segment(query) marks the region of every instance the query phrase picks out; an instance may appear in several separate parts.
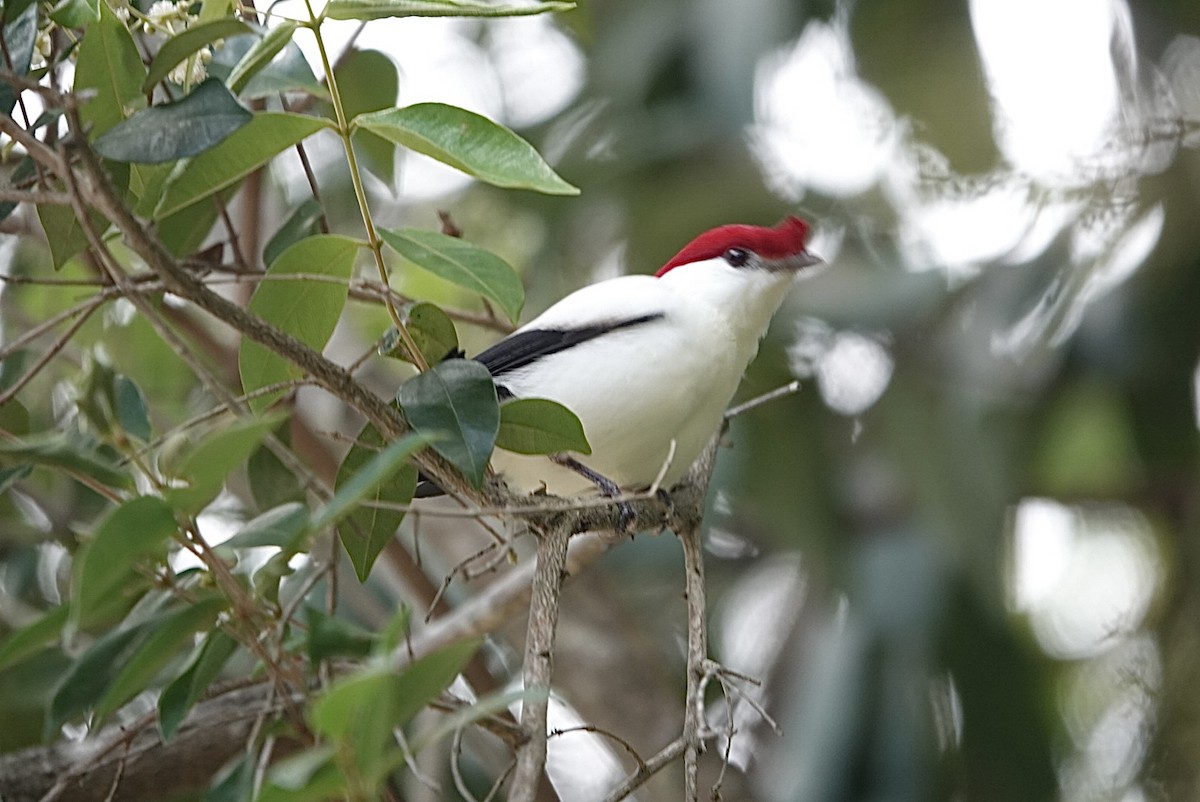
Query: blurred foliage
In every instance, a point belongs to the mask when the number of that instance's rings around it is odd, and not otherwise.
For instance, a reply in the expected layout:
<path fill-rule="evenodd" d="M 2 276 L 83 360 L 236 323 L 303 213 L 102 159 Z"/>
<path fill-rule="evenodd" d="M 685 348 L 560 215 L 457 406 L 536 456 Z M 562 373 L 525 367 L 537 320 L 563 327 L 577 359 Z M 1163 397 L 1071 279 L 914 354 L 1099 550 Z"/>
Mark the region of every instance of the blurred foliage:
<path fill-rule="evenodd" d="M 769 223 L 794 210 L 815 220 L 833 266 L 796 288 L 744 383 L 743 399 L 803 378 L 801 392 L 738 417 L 717 468 L 708 530 L 714 657 L 764 680 L 757 697 L 783 730 L 779 736 L 741 704 L 724 796 L 778 802 L 855 799 L 1080 800 L 1195 797 L 1200 791 L 1200 491 L 1197 379 L 1200 356 L 1200 229 L 1195 225 L 1200 157 L 1183 132 L 1169 155 L 1113 176 L 1068 164 L 1062 185 L 1021 184 L 999 141 L 1004 130 L 974 38 L 971 4 L 942 0 L 824 3 L 608 0 L 556 17 L 586 60 L 586 79 L 567 106 L 521 132 L 582 195 L 572 200 L 475 184 L 426 201 L 390 197 L 405 172 L 394 151 L 417 135 L 398 123 L 357 135 L 375 203 L 395 222 L 436 228 L 434 210 L 448 208 L 473 243 L 505 258 L 521 277 L 531 313 L 590 280 L 619 252 L 626 272 L 651 272 L 700 229 L 730 221 Z M 276 388 L 297 420 L 268 439 L 274 420 L 245 431 L 203 418 L 221 399 L 130 302 L 110 299 L 76 313 L 82 325 L 56 358 L 0 409 L 6 435 L 54 434 L 35 454 L 0 442 L 0 644 L 74 599 L 73 562 L 110 520 L 114 441 L 150 439 L 158 467 L 207 465 L 199 491 L 175 493 L 178 508 L 203 514 L 203 526 L 242 530 L 286 504 L 315 504 L 288 455 L 340 490 L 380 447 L 351 416 L 295 385 Z M 616 550 L 569 590 L 562 613 L 557 690 L 581 715 L 650 755 L 674 736 L 682 683 L 679 550 L 668 540 L 641 537 Z M 117 559 L 112 580 L 145 594 L 118 629 L 72 629 L 54 617 L 24 659 L 0 663 L 0 750 L 38 743 L 44 727 L 96 707 L 125 721 L 146 706 L 116 710 L 131 688 L 168 688 L 172 724 L 200 696 L 192 678 L 244 675 L 259 657 L 225 648 L 200 672 L 205 644 L 151 638 L 153 625 L 184 615 L 156 594 L 204 583 L 183 564 Z M 817 23 L 843 32 L 852 49 L 844 68 L 887 102 L 900 143 L 891 161 L 936 166 L 910 193 L 896 192 L 894 172 L 860 193 L 782 192 L 746 129 L 759 121 L 764 57 L 785 51 Z M 317 607 L 337 593 L 338 618 L 279 632 L 292 655 L 366 654 L 397 634 L 395 586 L 377 576 L 358 586 L 386 545 L 376 525 L 401 519 L 360 512 L 343 520 L 365 543 L 330 583 L 288 559 L 330 544 L 307 539 L 268 559 L 240 551 L 234 580 L 271 613 L 256 623 L 273 630 L 285 605 Z M 1077 202 L 1079 221 L 1037 247 L 954 266 L 919 257 L 913 204 L 970 202 L 973 190 L 1010 181 L 1025 191 L 1021 209 L 1050 217 L 1058 198 Z M 364 726 L 372 743 L 367 766 L 330 752 L 272 773 L 273 793 L 299 775 L 322 781 L 338 766 L 373 790 L 398 756 L 379 733 L 411 717 L 390 688 L 379 710 L 365 701 L 383 680 L 370 671 L 336 688 L 312 726 L 338 737 Z M 1140 580 L 1105 588 L 1114 603 L 1144 594 L 1140 611 L 1074 650 L 1063 617 L 1106 612 L 1066 578 L 1080 547 L 1130 520 L 1151 551 Z M 282 188 L 291 166 L 254 178 L 298 217 L 252 210 L 236 223 L 274 256 L 251 255 L 257 271 L 331 223 L 339 235 L 362 237 L 344 162 L 317 161 L 327 219 Z M 1200 35 L 1196 3 L 1164 0 L 1128 6 L 1135 66 L 1127 95 L 1163 91 L 1159 57 L 1180 37 Z M 473 353 L 496 336 L 495 314 L 474 292 L 519 308 L 508 284 L 444 283 L 404 266 L 392 286 L 460 312 L 457 337 Z M 1160 204 L 1164 222 L 1151 250 L 1121 281 L 1103 283 L 1102 262 L 1071 255 L 1089 220 L 1118 216 L 1118 235 Z M 851 414 L 835 405 L 830 343 L 847 331 L 880 343 L 890 367 L 877 398 Z M 392 321 L 352 287 L 329 303 L 314 344 L 349 362 L 371 349 Z M 20 216 L 30 228 L 3 242 L 6 277 L 92 281 L 95 268 Z M 389 107 L 405 92 L 404 54 L 361 48 L 339 66 L 353 114 Z M 5 344 L 92 294 L 95 288 L 10 281 L 0 297 Z M 228 387 L 241 388 L 228 332 L 161 295 L 146 299 Z M 450 527 L 407 521 L 401 542 L 420 545 L 432 584 L 477 544 Z M 62 684 L 88 655 L 123 654 L 127 687 L 86 686 L 91 698 L 70 698 Z M 325 123 L 323 118 L 265 145 L 219 178 L 233 192 L 251 169 Z M 53 342 L 52 333 L 4 355 L 0 388 L 9 389 Z M 465 767 L 480 795 L 504 767 L 492 749 L 467 743 Z M 511 678 L 520 634 L 500 633 L 485 667 L 499 686 Z M 1030 499 L 1051 502 L 1071 527 L 1019 532 Z M 376 357 L 361 377 L 388 398 L 410 368 Z M 450 653 L 419 684 L 430 699 L 471 655 Z M 1023 594 L 1024 574 L 1041 568 L 1059 606 Z M 821 127 L 830 113 L 795 85 L 789 103 Z M 640 800 L 679 798 L 677 780 L 663 774 L 639 792 Z M 298 303 L 284 288 L 249 303 L 290 315 Z M 459 29 L 485 59 L 496 57 L 484 25 Z M 413 477 L 398 474 L 394 494 L 382 480 L 361 492 L 404 500 Z M 212 193 L 203 176 L 171 209 Z M 1083 576 L 1106 577 L 1112 566 L 1081 562 Z M 722 750 L 710 749 L 704 768 L 715 781 Z M 200 612 L 185 631 L 217 630 Z M 178 245 L 191 255 L 202 243 L 180 232 Z M 1098 609 L 1071 611 L 1076 591 Z M 228 784 L 243 782 L 249 770 L 239 763 Z M 127 387 L 145 398 L 143 422 Z M 372 268 L 356 263 L 355 278 L 373 279 Z M 302 515 L 287 532 L 310 534 Z M 482 476 L 476 452 L 460 458 Z M 228 237 L 218 226 L 206 246 Z"/>

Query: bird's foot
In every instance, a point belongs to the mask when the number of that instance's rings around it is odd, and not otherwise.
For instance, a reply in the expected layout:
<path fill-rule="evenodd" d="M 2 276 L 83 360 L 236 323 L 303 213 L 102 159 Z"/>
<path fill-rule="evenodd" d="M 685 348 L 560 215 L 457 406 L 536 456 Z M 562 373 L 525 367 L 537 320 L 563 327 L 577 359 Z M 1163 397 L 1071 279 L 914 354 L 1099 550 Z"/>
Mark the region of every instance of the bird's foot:
<path fill-rule="evenodd" d="M 612 480 L 584 465 L 577 460 L 565 454 L 557 454 L 549 457 L 554 463 L 573 471 L 595 484 L 603 496 L 616 499 L 621 495 L 619 486 Z M 631 505 L 626 501 L 617 501 L 616 505 L 618 512 L 618 530 L 631 535 L 635 533 L 636 514 Z"/>

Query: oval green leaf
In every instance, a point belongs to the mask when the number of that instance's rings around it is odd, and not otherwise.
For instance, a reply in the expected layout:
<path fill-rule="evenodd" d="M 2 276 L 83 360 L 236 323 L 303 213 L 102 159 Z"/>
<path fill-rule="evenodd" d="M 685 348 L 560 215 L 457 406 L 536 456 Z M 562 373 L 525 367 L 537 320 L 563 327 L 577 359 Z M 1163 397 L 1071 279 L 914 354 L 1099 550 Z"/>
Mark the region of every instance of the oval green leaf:
<path fill-rule="evenodd" d="M 552 400 L 536 398 L 522 398 L 503 403 L 500 410 L 501 422 L 495 446 L 517 453 L 532 455 L 547 455 L 571 451 L 586 455 L 591 453 L 582 424 L 574 413 L 566 407 Z"/>
<path fill-rule="evenodd" d="M 71 600 L 73 621 L 76 627 L 85 628 L 101 622 L 124 600 L 120 598 L 129 585 L 137 562 L 151 554 L 160 554 L 165 557 L 167 544 L 177 528 L 174 512 L 161 498 L 150 496 L 140 496 L 126 502 L 111 512 L 99 525 L 92 539 L 84 546 L 75 562 L 75 591 Z"/>
<path fill-rule="evenodd" d="M 104 634 L 92 644 L 63 674 L 55 688 L 45 720 L 44 734 L 48 740 L 60 735 L 59 730 L 64 722 L 92 707 L 101 697 L 119 669 L 122 657 L 147 635 L 149 631 L 160 623 L 160 619 L 152 618 L 133 625 L 125 626 Z"/>
<path fill-rule="evenodd" d="M 144 442 L 148 442 L 152 435 L 151 425 L 145 397 L 138 385 L 130 378 L 122 374 L 117 374 L 114 379 L 113 400 L 117 422 L 124 433 Z"/>
<path fill-rule="evenodd" d="M 64 28 L 82 28 L 100 19 L 99 0 L 60 0 L 51 10 L 49 14 L 50 19 Z"/>
<path fill-rule="evenodd" d="M 253 29 L 242 21 L 232 17 L 227 17 L 193 25 L 168 39 L 159 50 L 152 61 L 142 88 L 143 93 L 150 93 L 156 84 L 168 75 L 172 69 L 204 47 L 221 39 L 252 33 Z"/>
<path fill-rule="evenodd" d="M 231 472 L 244 463 L 262 440 L 280 420 L 279 415 L 255 419 L 240 419 L 216 431 L 208 433 L 183 455 L 169 471 L 176 483 L 164 491 L 165 499 L 177 509 L 189 515 L 198 513 L 217 496 Z"/>
<path fill-rule="evenodd" d="M 580 190 L 559 177 L 528 142 L 507 128 L 465 109 L 438 103 L 421 103 L 401 108 L 389 109 L 359 116 L 354 119 L 353 125 L 433 158 L 487 183 L 500 187 L 527 189 L 553 195 L 576 195 Z"/>
<path fill-rule="evenodd" d="M 380 51 L 355 49 L 341 57 L 335 69 L 335 73 L 345 116 L 351 119 L 361 114 L 394 107 L 397 101 L 399 86 L 398 70 L 392 58 Z M 354 145 L 361 165 L 391 188 L 394 183 L 396 144 L 364 130 L 354 135 Z M 334 115 L 331 105 L 326 113 Z"/>
<path fill-rule="evenodd" d="M 70 608 L 64 604 L 49 611 L 32 623 L 12 633 L 0 643 L 0 669 L 4 669 L 38 653 L 60 638 L 61 633 L 68 620 Z"/>
<path fill-rule="evenodd" d="M 572 10 L 577 6 L 572 2 L 542 2 L 519 5 L 500 4 L 473 0 L 331 0 L 326 7 L 325 16 L 334 19 L 351 19 L 368 20 L 389 17 L 410 17 L 414 16 L 435 17 L 511 17 Z"/>
<path fill-rule="evenodd" d="M 479 640 L 467 640 L 436 651 L 414 662 L 398 675 L 388 668 L 374 667 L 339 679 L 310 707 L 309 718 L 314 729 L 350 753 L 361 776 L 369 782 L 381 781 L 391 763 L 390 757 L 396 750 L 394 728 L 403 726 L 448 687 L 479 647 Z"/>
<path fill-rule="evenodd" d="M 441 308 L 429 302 L 418 302 L 408 309 L 405 316 L 405 324 L 412 339 L 427 365 L 437 364 L 458 350 L 459 343 L 453 322 Z M 387 332 L 379 349 L 379 354 L 410 362 L 415 362 L 401 338 L 397 329 L 393 327 Z"/>
<path fill-rule="evenodd" d="M 246 522 L 234 536 L 220 545 L 221 549 L 230 548 L 279 547 L 285 550 L 293 550 L 306 530 L 309 520 L 308 511 L 304 504 L 297 502 L 290 502 L 277 506 Z"/>
<path fill-rule="evenodd" d="M 323 208 L 315 198 L 310 197 L 298 206 L 264 246 L 262 256 L 263 264 L 272 265 L 286 249 L 302 239 L 320 233 L 319 222 L 323 214 Z"/>
<path fill-rule="evenodd" d="M 495 386 L 487 369 L 474 360 L 450 359 L 406 381 L 399 389 L 397 398 L 409 423 L 417 432 L 438 438 L 431 443 L 432 447 L 463 473 L 475 488 L 482 485 L 498 431 L 500 415 Z"/>
<path fill-rule="evenodd" d="M 286 20 L 268 30 L 266 34 L 256 41 L 232 70 L 227 79 L 228 86 L 234 94 L 240 94 L 250 79 L 270 63 L 279 52 L 290 42 L 298 24 L 291 20 Z"/>
<path fill-rule="evenodd" d="M 227 605 L 227 599 L 214 591 L 207 598 L 194 599 L 181 609 L 175 610 L 150 631 L 146 637 L 119 662 L 119 671 L 96 704 L 95 716 L 103 718 L 115 711 L 139 693 L 148 688 L 155 677 L 170 660 L 191 644 L 195 633 L 209 628 L 214 624 L 216 617 Z"/>
<path fill-rule="evenodd" d="M 316 235 L 300 241 L 286 249 L 267 271 L 267 279 L 260 283 L 250 301 L 248 310 L 314 349 L 321 350 L 333 332 L 346 302 L 354 261 L 360 246 L 356 240 L 338 235 Z M 239 351 L 239 368 L 245 392 L 249 393 L 274 384 L 299 378 L 302 374 L 299 368 L 267 347 L 249 339 L 242 339 Z M 268 406 L 280 393 L 254 396 L 249 401 L 250 407 L 258 412 Z M 328 276 L 336 280 L 328 281 L 299 277 L 287 278 L 295 274 Z"/>
<path fill-rule="evenodd" d="M 298 114 L 275 112 L 262 112 L 254 115 L 252 120 L 216 146 L 192 159 L 169 185 L 155 213 L 155 218 L 165 217 L 235 182 L 264 164 L 276 155 L 331 124 L 322 118 Z"/>
<path fill-rule="evenodd" d="M 194 156 L 213 148 L 252 120 L 253 114 L 241 105 L 219 79 L 209 78 L 182 100 L 150 107 L 137 112 L 127 119 L 115 125 L 95 140 L 94 147 L 100 155 L 114 161 L 153 164 L 173 161 Z"/>
<path fill-rule="evenodd" d="M 73 472 L 89 477 L 109 486 L 132 489 L 135 482 L 126 468 L 118 465 L 99 449 L 95 442 L 76 434 L 56 431 L 38 433 L 22 439 L 0 441 L 0 457 Z"/>
<path fill-rule="evenodd" d="M 238 642 L 223 630 L 215 627 L 207 636 L 193 659 L 184 671 L 163 690 L 158 702 L 159 724 L 164 740 L 169 740 L 177 730 L 189 711 L 217 677 L 225 664 L 237 649 Z"/>
<path fill-rule="evenodd" d="M 74 91 L 93 90 L 96 96 L 83 104 L 80 110 L 81 119 L 90 130 L 89 136 L 93 138 L 103 133 L 126 117 L 127 109 L 142 107 L 145 103 L 141 89 L 146 73 L 139 51 L 126 25 L 116 16 L 106 2 L 99 3 L 100 19 L 89 26 L 79 47 L 75 69 Z"/>
<path fill-rule="evenodd" d="M 365 499 L 407 505 L 412 499 L 418 479 L 417 470 L 407 459 L 427 443 L 427 439 L 416 434 L 400 439 L 383 448 L 383 439 L 372 425 L 363 429 L 339 468 L 335 482 L 336 493 L 320 515 L 323 525 L 337 522 L 339 537 L 351 560 L 359 580 L 365 582 L 378 555 L 395 534 L 404 517 L 404 511 L 360 506 L 359 502 Z"/>
<path fill-rule="evenodd" d="M 458 238 L 423 229 L 395 229 L 379 228 L 379 234 L 391 248 L 408 260 L 444 279 L 496 302 L 510 319 L 515 322 L 524 304 L 524 291 L 522 283 L 513 268 L 498 256 Z"/>

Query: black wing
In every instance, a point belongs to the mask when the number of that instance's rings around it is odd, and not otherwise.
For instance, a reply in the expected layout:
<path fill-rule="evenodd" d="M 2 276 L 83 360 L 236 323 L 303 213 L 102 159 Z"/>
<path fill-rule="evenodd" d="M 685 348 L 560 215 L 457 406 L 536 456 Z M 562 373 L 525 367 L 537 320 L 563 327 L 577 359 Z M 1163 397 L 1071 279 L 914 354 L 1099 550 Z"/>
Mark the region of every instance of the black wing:
<path fill-rule="evenodd" d="M 568 349 L 610 332 L 643 324 L 663 318 L 663 313 L 654 313 L 627 319 L 609 321 L 573 329 L 534 329 L 516 333 L 498 342 L 476 356 L 475 360 L 483 364 L 495 378 L 500 378 L 505 373 L 531 364 L 542 358 Z"/>

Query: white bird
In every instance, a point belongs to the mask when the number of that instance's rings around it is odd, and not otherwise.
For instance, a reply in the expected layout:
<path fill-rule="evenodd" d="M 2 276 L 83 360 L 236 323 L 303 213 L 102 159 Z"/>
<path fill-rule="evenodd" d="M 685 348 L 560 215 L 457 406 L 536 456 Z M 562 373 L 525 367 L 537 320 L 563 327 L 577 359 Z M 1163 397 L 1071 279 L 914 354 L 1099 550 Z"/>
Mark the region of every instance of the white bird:
<path fill-rule="evenodd" d="M 653 275 L 634 275 L 603 281 L 574 292 L 475 358 L 492 373 L 500 398 L 547 398 L 566 406 L 580 419 L 593 454 L 569 456 L 587 469 L 623 489 L 648 488 L 666 465 L 664 488 L 681 478 L 714 434 L 795 273 L 821 261 L 806 250 L 807 223 L 790 216 L 776 226 L 727 225 L 707 231 L 693 240 Z M 529 492 L 542 488 L 559 496 L 597 488 L 596 480 L 546 458 L 496 451 L 491 464 L 513 489 Z"/>

